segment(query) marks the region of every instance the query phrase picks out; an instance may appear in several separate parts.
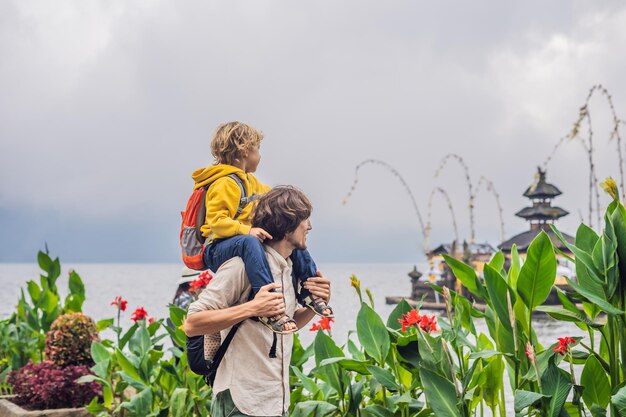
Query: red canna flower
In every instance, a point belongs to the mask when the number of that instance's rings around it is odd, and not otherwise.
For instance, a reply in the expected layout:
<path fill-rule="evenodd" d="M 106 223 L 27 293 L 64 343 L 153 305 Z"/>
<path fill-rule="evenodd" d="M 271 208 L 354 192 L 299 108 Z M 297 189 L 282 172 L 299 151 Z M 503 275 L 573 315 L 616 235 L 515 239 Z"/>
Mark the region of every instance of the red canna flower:
<path fill-rule="evenodd" d="M 420 315 L 416 309 L 412 309 L 408 314 L 402 314 L 403 318 L 397 320 L 402 326 L 402 331 L 405 332 L 408 327 L 413 326 L 419 327 L 420 329 L 429 333 L 432 331 L 438 331 L 437 320 L 435 316 L 433 315 L 429 317 L 425 315 Z"/>
<path fill-rule="evenodd" d="M 190 286 L 193 290 L 198 291 L 202 289 L 208 285 L 212 279 L 213 277 L 209 270 L 206 270 L 201 273 L 198 276 L 195 280 L 190 283 Z"/>
<path fill-rule="evenodd" d="M 127 306 L 128 301 L 121 298 L 123 297 L 120 296 L 116 296 L 114 301 L 110 304 L 117 306 L 117 308 L 121 310 L 121 311 L 125 311 Z"/>
<path fill-rule="evenodd" d="M 145 319 L 148 315 L 147 311 L 142 307 L 139 307 L 132 313 L 131 318 L 134 322 Z"/>
<path fill-rule="evenodd" d="M 314 322 L 309 330 L 312 331 L 323 330 L 330 331 L 331 327 L 330 323 L 335 321 L 334 320 L 333 318 L 322 317 L 318 322 Z"/>
<path fill-rule="evenodd" d="M 558 338 L 558 345 L 556 346 L 555 347 L 553 351 L 562 355 L 566 355 L 564 354 L 569 351 L 569 345 L 572 344 L 577 343 L 575 339 L 571 337 L 565 337 L 563 338 Z"/>
<path fill-rule="evenodd" d="M 154 317 L 150 317 L 148 320 L 148 324 L 152 324 L 155 320 Z"/>

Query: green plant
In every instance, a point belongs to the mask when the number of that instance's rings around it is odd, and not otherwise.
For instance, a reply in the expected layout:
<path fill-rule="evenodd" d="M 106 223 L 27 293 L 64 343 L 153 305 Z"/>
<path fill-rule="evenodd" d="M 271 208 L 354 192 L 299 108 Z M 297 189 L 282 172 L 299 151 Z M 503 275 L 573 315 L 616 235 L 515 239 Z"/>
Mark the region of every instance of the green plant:
<path fill-rule="evenodd" d="M 91 357 L 91 343 L 99 338 L 95 322 L 89 317 L 81 313 L 76 312 L 61 315 L 54 321 L 46 335 L 46 342 L 45 357 L 60 366 L 77 365 L 93 365 L 93 361 Z"/>
<path fill-rule="evenodd" d="M 52 259 L 47 252 L 39 251 L 37 258 L 42 272 L 39 280 L 39 284 L 32 280 L 28 281 L 26 286 L 29 298 L 27 298 L 23 288 L 19 298 L 16 311 L 7 319 L 0 321 L 0 372 L 5 365 L 10 369 L 16 370 L 23 366 L 30 360 L 36 363 L 44 359 L 43 354 L 45 347 L 45 336 L 52 323 L 59 315 L 70 312 L 80 312 L 85 298 L 85 288 L 79 275 L 73 271 L 69 271 L 69 293 L 63 300 L 59 294 L 57 284 L 61 271 L 59 258 Z"/>

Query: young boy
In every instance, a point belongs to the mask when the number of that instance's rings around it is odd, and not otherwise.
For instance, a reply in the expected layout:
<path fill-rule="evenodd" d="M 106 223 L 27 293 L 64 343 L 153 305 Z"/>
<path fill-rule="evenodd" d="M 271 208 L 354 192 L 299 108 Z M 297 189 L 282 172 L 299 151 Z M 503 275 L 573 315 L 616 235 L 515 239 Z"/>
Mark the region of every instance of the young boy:
<path fill-rule="evenodd" d="M 196 188 L 208 186 L 206 197 L 206 217 L 201 231 L 207 242 L 203 258 L 206 266 L 215 272 L 228 259 L 238 256 L 242 258 L 252 288 L 253 296 L 263 286 L 274 282 L 262 245 L 265 240 L 271 240 L 272 236 L 262 228 L 251 227 L 250 222 L 255 200 L 261 195 L 269 191 L 270 187 L 259 182 L 253 174 L 256 170 L 260 160 L 259 147 L 264 134 L 251 126 L 236 121 L 223 124 L 218 127 L 212 139 L 211 146 L 212 154 L 216 161 L 214 165 L 195 171 L 192 175 Z M 316 276 L 317 268 L 307 249 L 294 251 L 291 256 L 294 280 L 303 284 L 307 278 Z M 308 290 L 301 286 L 299 301 L 321 316 L 333 317 L 332 309 L 322 300 L 312 296 Z M 284 314 L 268 318 L 259 319 L 276 333 L 291 333 L 298 329 L 291 318 Z M 242 201 L 242 185 L 248 197 Z"/>

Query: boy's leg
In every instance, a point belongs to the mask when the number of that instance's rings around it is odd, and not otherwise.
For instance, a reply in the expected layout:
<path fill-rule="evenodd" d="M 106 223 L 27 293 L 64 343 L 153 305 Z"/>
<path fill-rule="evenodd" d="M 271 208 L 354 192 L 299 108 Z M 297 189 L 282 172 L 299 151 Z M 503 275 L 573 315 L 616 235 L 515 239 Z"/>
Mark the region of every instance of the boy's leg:
<path fill-rule="evenodd" d="M 207 266 L 215 272 L 223 263 L 232 258 L 238 256 L 242 258 L 245 265 L 246 272 L 254 295 L 263 286 L 274 282 L 265 254 L 262 244 L 257 238 L 251 235 L 237 235 L 232 237 L 215 241 L 205 250 L 204 259 Z"/>
<path fill-rule="evenodd" d="M 323 301 L 312 296 L 309 290 L 303 287 L 304 282 L 310 277 L 315 277 L 317 273 L 317 267 L 309 252 L 306 250 L 294 250 L 291 256 L 293 267 L 292 275 L 294 288 L 299 288 L 298 300 L 300 304 L 309 306 L 317 313 L 323 316 L 332 317 L 332 309 Z"/>

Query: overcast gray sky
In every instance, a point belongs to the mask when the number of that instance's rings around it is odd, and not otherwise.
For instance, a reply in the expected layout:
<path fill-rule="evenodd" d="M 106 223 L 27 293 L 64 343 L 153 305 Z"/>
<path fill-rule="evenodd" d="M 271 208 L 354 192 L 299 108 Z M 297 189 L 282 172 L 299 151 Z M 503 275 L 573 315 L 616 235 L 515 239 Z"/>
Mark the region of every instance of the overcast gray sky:
<path fill-rule="evenodd" d="M 443 187 L 451 197 L 462 237 L 469 237 L 466 187 L 460 166 L 451 162 L 437 179 L 434 174 L 443 156 L 454 151 L 465 159 L 474 182 L 483 175 L 492 180 L 502 199 L 507 238 L 528 228 L 514 213 L 529 203 L 521 195 L 560 137 L 569 131 L 591 86 L 600 82 L 612 93 L 617 114 L 626 119 L 626 5 L 621 1 L 431 2 L 413 1 L 153 1 L 18 1 L 0 1 L 0 262 L 30 262 L 47 241 L 52 253 L 72 262 L 177 262 L 180 213 L 192 186 L 191 171 L 212 162 L 209 148 L 210 136 L 218 123 L 236 119 L 251 123 L 265 133 L 258 177 L 267 184 L 295 184 L 309 195 L 315 205 L 310 247 L 317 260 L 328 262 L 412 262 L 423 258 L 419 225 L 411 203 L 398 180 L 381 166 L 369 165 L 360 170 L 358 187 L 345 206 L 340 203 L 353 183 L 355 166 L 369 157 L 382 160 L 396 168 L 409 184 L 426 221 L 428 197 L 433 187 Z M 548 167 L 548 179 L 565 193 L 554 202 L 572 213 L 558 225 L 573 234 L 582 214 L 586 219 L 588 166 L 582 145 L 572 142 L 562 146 Z M 599 178 L 620 175 L 615 142 L 608 143 L 612 113 L 600 94 L 590 101 Z M 499 244 L 498 212 L 492 195 L 482 191 L 476 198 L 476 240 Z M 442 198 L 434 199 L 432 244 L 453 239 L 451 219 Z"/>

